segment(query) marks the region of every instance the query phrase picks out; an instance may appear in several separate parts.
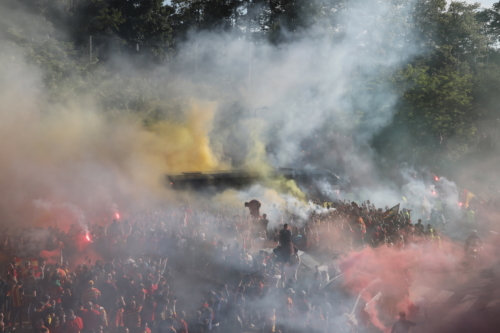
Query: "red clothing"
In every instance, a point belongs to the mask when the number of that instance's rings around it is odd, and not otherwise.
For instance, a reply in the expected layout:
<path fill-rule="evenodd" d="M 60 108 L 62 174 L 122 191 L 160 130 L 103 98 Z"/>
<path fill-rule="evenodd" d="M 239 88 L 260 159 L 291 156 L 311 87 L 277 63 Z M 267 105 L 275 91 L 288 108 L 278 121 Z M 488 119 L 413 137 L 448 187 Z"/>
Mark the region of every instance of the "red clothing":
<path fill-rule="evenodd" d="M 64 325 L 65 331 L 65 333 L 79 333 L 83 328 L 83 323 L 81 318 L 76 316 L 72 319 L 67 319 Z"/>
<path fill-rule="evenodd" d="M 63 333 L 63 327 L 60 323 L 58 326 L 55 326 L 51 325 L 49 329 L 51 333 Z"/>
<path fill-rule="evenodd" d="M 13 275 L 11 276 L 15 278 L 18 276 L 18 273 L 16 269 L 15 268 L 13 269 L 9 268 L 7 271 L 7 274 Z"/>
<path fill-rule="evenodd" d="M 122 327 L 124 326 L 124 321 L 123 317 L 124 309 L 117 309 L 116 312 L 114 320 L 111 321 L 111 326 L 115 328 Z"/>
<path fill-rule="evenodd" d="M 151 287 L 144 289 L 146 293 L 146 294 L 150 295 L 154 295 L 152 294 L 157 290 L 158 286 L 156 285 L 152 285 Z"/>
<path fill-rule="evenodd" d="M 100 312 L 96 310 L 90 309 L 91 310 L 85 309 L 81 311 L 81 316 L 85 330 L 93 330 L 97 332 L 98 328 L 99 329 L 101 318 Z"/>
<path fill-rule="evenodd" d="M 88 288 L 83 292 L 82 299 L 85 302 L 89 302 L 87 301 L 94 302 L 94 299 L 99 298 L 101 294 L 99 290 L 95 288 Z"/>
<path fill-rule="evenodd" d="M 58 267 L 57 272 L 59 275 L 61 279 L 62 280 L 66 280 L 67 276 L 67 274 L 65 270 L 61 268 L 59 268 Z"/>
<path fill-rule="evenodd" d="M 141 317 L 140 315 L 141 309 L 140 307 L 136 307 L 134 308 L 125 310 L 123 315 L 124 319 L 124 323 L 126 327 L 130 329 L 133 328 L 141 327 Z"/>
<path fill-rule="evenodd" d="M 12 302 L 13 307 L 22 307 L 23 305 L 23 298 L 22 296 L 23 290 L 22 286 L 18 285 L 17 285 L 13 287 L 11 292 Z"/>
<path fill-rule="evenodd" d="M 188 327 L 187 323 L 183 320 L 178 318 L 174 318 L 176 325 L 177 333 L 188 333 Z"/>

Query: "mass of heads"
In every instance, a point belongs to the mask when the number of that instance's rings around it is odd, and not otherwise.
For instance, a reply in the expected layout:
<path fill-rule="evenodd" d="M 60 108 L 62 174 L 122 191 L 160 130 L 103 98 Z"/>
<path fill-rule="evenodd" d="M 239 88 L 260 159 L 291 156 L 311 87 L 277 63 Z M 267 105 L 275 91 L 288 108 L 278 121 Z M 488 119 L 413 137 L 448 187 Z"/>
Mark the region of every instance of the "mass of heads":
<path fill-rule="evenodd" d="M 411 296 L 414 280 L 426 281 L 426 274 L 436 281 L 435 273 L 441 274 L 455 269 L 466 270 L 481 266 L 488 260 L 482 239 L 477 230 L 484 234 L 484 225 L 478 222 L 491 204 L 491 200 L 479 200 L 466 194 L 464 203 L 457 203 L 462 214 L 450 214 L 450 209 L 436 196 L 432 201 L 433 209 L 426 204 L 402 201 L 393 207 L 377 207 L 369 201 L 357 200 L 356 193 L 338 193 L 336 200 L 326 201 L 317 199 L 309 202 L 307 213 L 298 215 L 297 206 L 267 204 L 255 198 L 236 207 L 217 209 L 182 206 L 124 214 L 115 213 L 110 219 L 97 220 L 89 225 L 50 226 L 46 228 L 26 228 L 2 233 L 0 242 L 3 266 L 0 288 L 1 325 L 3 330 L 30 330 L 43 333 L 103 333 L 244 332 L 283 333 L 384 332 L 393 327 L 393 332 L 407 332 L 409 328 L 427 320 L 426 308 L 422 300 Z M 450 230 L 461 235 L 461 242 L 450 240 Z"/>

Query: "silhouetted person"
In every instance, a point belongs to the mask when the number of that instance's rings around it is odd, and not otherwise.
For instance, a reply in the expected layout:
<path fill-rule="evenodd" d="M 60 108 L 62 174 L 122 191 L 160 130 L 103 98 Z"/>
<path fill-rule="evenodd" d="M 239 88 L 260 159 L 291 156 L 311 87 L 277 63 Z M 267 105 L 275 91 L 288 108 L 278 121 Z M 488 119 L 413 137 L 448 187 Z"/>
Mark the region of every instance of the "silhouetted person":
<path fill-rule="evenodd" d="M 280 245 L 276 250 L 278 256 L 281 260 L 279 261 L 285 262 L 289 262 L 292 254 L 294 253 L 294 247 L 292 243 L 292 234 L 288 224 L 284 224 L 283 228 L 280 232 L 279 235 L 279 239 Z"/>
<path fill-rule="evenodd" d="M 250 215 L 251 215 L 253 219 L 258 219 L 260 215 L 259 208 L 260 210 L 261 204 L 261 203 L 257 200 L 254 199 L 249 202 L 245 202 L 245 207 L 248 207 L 250 211 Z"/>

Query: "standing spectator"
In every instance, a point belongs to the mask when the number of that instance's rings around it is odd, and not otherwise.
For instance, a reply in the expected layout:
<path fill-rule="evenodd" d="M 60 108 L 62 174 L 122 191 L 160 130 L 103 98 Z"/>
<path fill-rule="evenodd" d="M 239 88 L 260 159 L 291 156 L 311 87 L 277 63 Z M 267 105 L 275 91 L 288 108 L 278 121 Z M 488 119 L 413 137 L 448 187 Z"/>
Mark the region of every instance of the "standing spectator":
<path fill-rule="evenodd" d="M 142 310 L 140 306 L 137 306 L 135 301 L 130 301 L 126 308 L 125 309 L 123 315 L 124 320 L 124 324 L 130 331 L 130 333 L 138 333 L 141 327 L 141 310 Z"/>
<path fill-rule="evenodd" d="M 22 279 L 12 288 L 11 293 L 12 305 L 11 318 L 10 322 L 15 330 L 16 320 L 19 320 L 19 328 L 22 328 L 23 305 L 24 292 Z"/>
<path fill-rule="evenodd" d="M 87 282 L 87 288 L 83 291 L 82 296 L 82 301 L 87 302 L 98 303 L 98 301 L 101 295 L 101 292 L 96 288 L 94 288 L 94 282 L 95 281 L 91 280 Z"/>
<path fill-rule="evenodd" d="M 100 325 L 101 327 L 101 316 L 100 312 L 92 308 L 92 303 L 90 302 L 85 302 L 83 306 L 83 311 L 82 309 L 80 317 L 81 316 L 85 332 L 90 332 L 92 331 L 97 332 L 99 328 Z"/>
<path fill-rule="evenodd" d="M 69 308 L 67 316 L 65 317 L 65 321 L 63 324 L 64 332 L 67 333 L 80 333 L 80 332 L 83 328 L 83 322 L 81 318 L 76 316 L 75 315 L 73 310 Z"/>

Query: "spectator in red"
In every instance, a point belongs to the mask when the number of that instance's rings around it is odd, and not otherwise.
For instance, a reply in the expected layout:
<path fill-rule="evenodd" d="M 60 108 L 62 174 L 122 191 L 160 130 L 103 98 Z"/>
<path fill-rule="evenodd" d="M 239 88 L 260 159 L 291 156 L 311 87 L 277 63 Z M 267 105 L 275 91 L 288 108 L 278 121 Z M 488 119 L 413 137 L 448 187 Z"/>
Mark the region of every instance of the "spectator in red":
<path fill-rule="evenodd" d="M 74 312 L 72 309 L 68 310 L 68 316 L 67 316 L 63 326 L 64 328 L 64 332 L 67 333 L 80 333 L 80 332 L 83 328 L 83 322 L 81 318 L 76 316 L 75 316 Z"/>
<path fill-rule="evenodd" d="M 96 288 L 94 288 L 94 282 L 95 281 L 91 280 L 87 282 L 87 288 L 83 291 L 82 298 L 83 302 L 89 302 L 98 303 L 98 301 L 101 295 L 101 292 Z"/>
<path fill-rule="evenodd" d="M 145 322 L 144 327 L 141 331 L 143 332 L 141 333 L 151 333 L 151 329 L 149 328 L 147 322 L 146 324 Z"/>
<path fill-rule="evenodd" d="M 83 324 L 85 331 L 89 331 L 93 330 L 94 332 L 98 331 L 99 327 L 101 324 L 101 316 L 100 312 L 92 308 L 92 303 L 90 302 L 85 302 L 83 308 L 81 312 L 81 316 Z"/>
<path fill-rule="evenodd" d="M 126 308 L 125 308 L 123 316 L 124 316 L 124 324 L 130 331 L 130 333 L 139 333 L 141 326 L 141 315 L 140 315 L 142 308 L 139 306 L 137 306 L 135 301 L 130 301 Z"/>
<path fill-rule="evenodd" d="M 174 315 L 175 327 L 176 327 L 177 333 L 188 333 L 188 326 L 185 320 L 186 315 L 184 311 L 183 311 L 178 315 Z"/>
<path fill-rule="evenodd" d="M 24 291 L 23 287 L 23 283 L 24 282 L 20 281 L 12 288 L 11 292 L 12 306 L 11 318 L 10 322 L 14 328 L 16 320 L 19 320 L 19 325 L 21 329 L 22 327 L 23 302 Z"/>
<path fill-rule="evenodd" d="M 115 310 L 110 314 L 110 325 L 111 331 L 120 331 L 124 326 L 124 322 L 123 317 L 125 304 L 122 296 L 118 302 L 117 301 L 117 306 L 114 306 Z"/>

